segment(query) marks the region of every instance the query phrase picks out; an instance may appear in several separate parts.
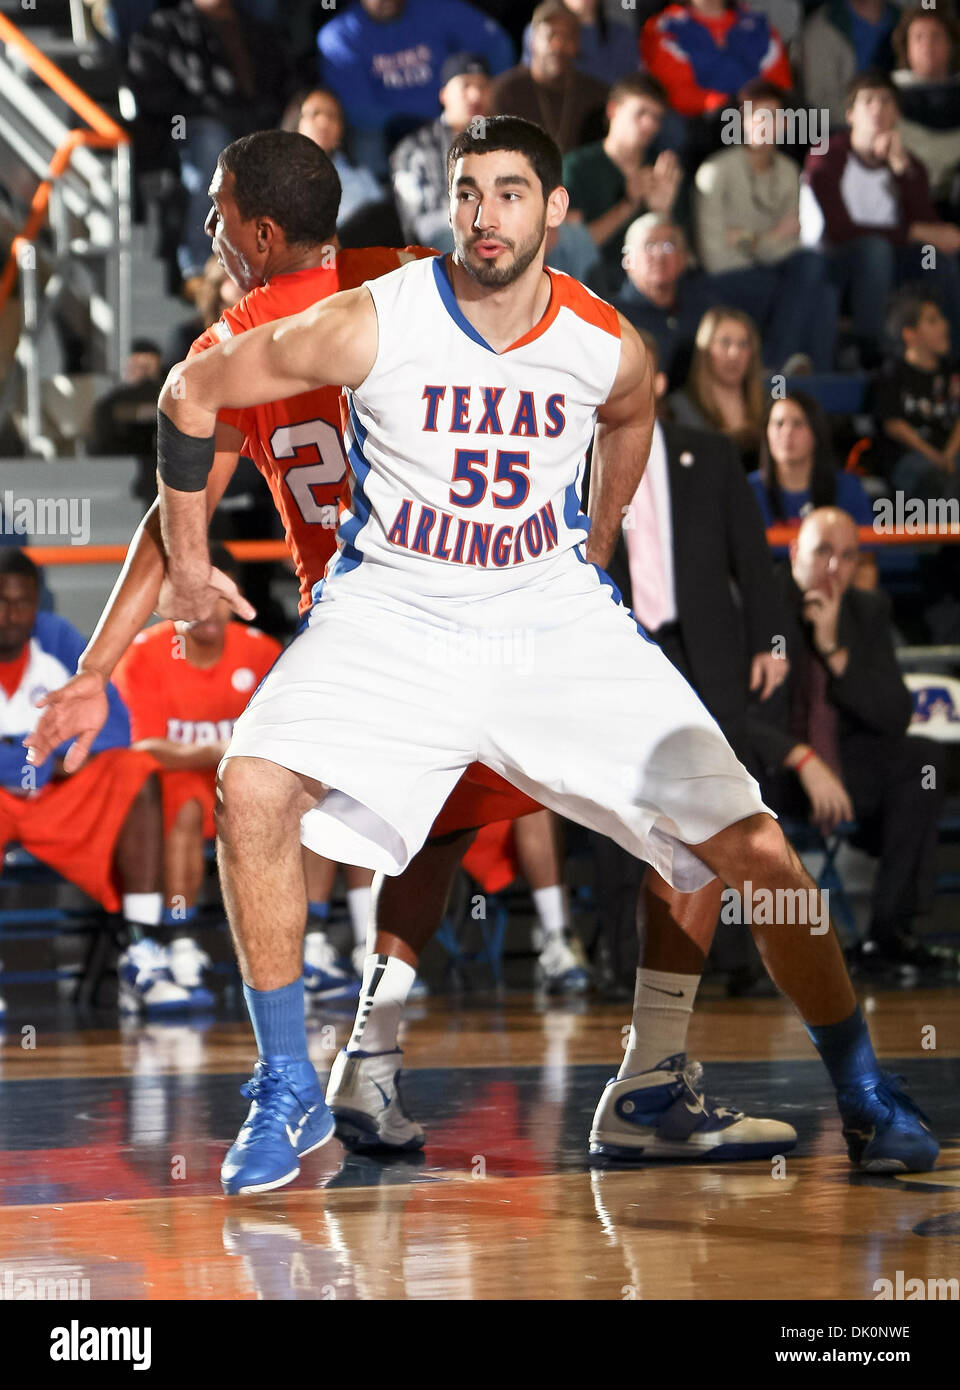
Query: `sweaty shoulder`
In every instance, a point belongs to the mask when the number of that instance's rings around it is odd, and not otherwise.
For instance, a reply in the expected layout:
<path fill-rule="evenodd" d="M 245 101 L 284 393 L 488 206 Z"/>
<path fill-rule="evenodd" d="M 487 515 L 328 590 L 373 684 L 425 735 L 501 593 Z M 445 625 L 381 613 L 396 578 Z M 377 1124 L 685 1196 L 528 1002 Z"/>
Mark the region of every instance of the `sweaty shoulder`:
<path fill-rule="evenodd" d="M 384 247 L 350 248 L 340 251 L 337 260 L 341 289 L 359 288 L 365 281 L 378 278 L 415 260 L 427 259 L 437 254 L 433 249 L 411 244 L 401 249 Z"/>
<path fill-rule="evenodd" d="M 558 297 L 558 313 L 566 310 L 581 320 L 603 330 L 619 341 L 621 335 L 621 325 L 617 309 L 600 298 L 573 277 L 552 270 L 553 292 Z"/>

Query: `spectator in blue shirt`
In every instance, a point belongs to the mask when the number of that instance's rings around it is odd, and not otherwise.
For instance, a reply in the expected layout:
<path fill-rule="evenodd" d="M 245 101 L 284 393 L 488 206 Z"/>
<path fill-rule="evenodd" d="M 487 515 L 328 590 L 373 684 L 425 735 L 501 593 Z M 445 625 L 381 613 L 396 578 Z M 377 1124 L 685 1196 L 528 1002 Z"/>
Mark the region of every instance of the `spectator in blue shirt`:
<path fill-rule="evenodd" d="M 466 50 L 484 57 L 494 75 L 510 67 L 514 61 L 511 41 L 498 24 L 462 0 L 360 0 L 321 28 L 318 35 L 321 81 L 339 96 L 354 135 L 354 156 L 379 176 L 387 175 L 387 156 L 397 139 L 436 116 L 443 63 L 448 56 Z"/>
<path fill-rule="evenodd" d="M 798 523 L 812 511 L 821 507 L 837 507 L 850 514 L 858 526 L 872 526 L 874 521 L 873 505 L 858 475 L 837 470 L 827 420 L 819 404 L 805 393 L 796 391 L 774 400 L 769 408 L 761 440 L 759 469 L 748 475 L 763 516 L 765 526 L 787 523 Z M 876 587 L 876 561 L 874 553 L 861 551 L 857 581 L 859 587 Z M 774 555 L 786 554 L 786 547 L 774 547 Z"/>
<path fill-rule="evenodd" d="M 639 69 L 637 34 L 625 15 L 622 19 L 611 18 L 604 8 L 603 0 L 564 0 L 565 5 L 580 21 L 580 48 L 574 64 L 576 69 L 610 86 Z M 527 24 L 523 36 L 522 62 L 530 67 L 532 24 Z"/>

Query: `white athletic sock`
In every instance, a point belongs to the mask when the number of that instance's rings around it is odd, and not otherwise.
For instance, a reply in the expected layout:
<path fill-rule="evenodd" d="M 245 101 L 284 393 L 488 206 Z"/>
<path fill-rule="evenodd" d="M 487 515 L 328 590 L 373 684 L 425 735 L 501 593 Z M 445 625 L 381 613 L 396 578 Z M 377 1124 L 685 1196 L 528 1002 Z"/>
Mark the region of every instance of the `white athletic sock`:
<path fill-rule="evenodd" d="M 154 893 L 125 893 L 122 898 L 122 912 L 124 920 L 145 927 L 158 927 L 162 920 L 163 910 L 163 896 L 161 892 Z"/>
<path fill-rule="evenodd" d="M 354 939 L 355 946 L 367 944 L 367 928 L 370 908 L 371 890 L 370 886 L 347 889 L 346 898 Z"/>
<path fill-rule="evenodd" d="M 362 1050 L 371 1054 L 397 1050 L 399 1028 L 405 1003 L 415 978 L 415 970 L 399 958 L 371 953 L 366 956 L 355 1024 L 346 1051 Z"/>
<path fill-rule="evenodd" d="M 568 918 L 566 897 L 563 885 L 558 884 L 532 890 L 532 896 L 546 943 L 551 937 L 563 933 L 568 926 Z"/>
<path fill-rule="evenodd" d="M 618 1080 L 649 1070 L 668 1057 L 685 1051 L 687 1031 L 700 976 L 649 970 L 641 967 L 637 972 L 632 1024 L 623 1062 L 618 1073 Z"/>

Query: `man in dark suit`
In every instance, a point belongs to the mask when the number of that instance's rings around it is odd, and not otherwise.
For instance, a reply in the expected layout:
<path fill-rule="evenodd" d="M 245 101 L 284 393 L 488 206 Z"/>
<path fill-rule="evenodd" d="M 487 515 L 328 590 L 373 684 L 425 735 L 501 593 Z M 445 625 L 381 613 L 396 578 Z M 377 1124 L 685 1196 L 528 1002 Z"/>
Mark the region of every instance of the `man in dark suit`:
<path fill-rule="evenodd" d="M 890 630 L 890 603 L 884 594 L 852 588 L 859 547 L 854 519 L 837 508 L 821 508 L 807 515 L 790 550 L 791 566 L 778 579 L 787 614 L 786 638 L 792 662 L 789 678 L 751 726 L 754 745 L 767 771 L 765 798 L 783 814 L 808 816 L 827 834 L 845 819 L 859 823 L 854 842 L 879 858 L 868 936 L 855 951 L 855 962 L 865 969 L 938 969 L 939 961 L 911 935 L 915 917 L 932 909 L 935 892 L 937 837 L 944 787 L 939 746 L 931 740 L 907 735 L 913 703 L 899 671 Z"/>
<path fill-rule="evenodd" d="M 624 517 L 622 533 L 607 572 L 640 624 L 696 689 L 743 763 L 758 775 L 761 765 L 754 754 L 749 704 L 752 691 L 761 705 L 786 678 L 788 667 L 782 639 L 785 623 L 762 521 L 734 446 L 725 436 L 657 421 L 644 479 Z M 611 972 L 620 983 L 631 977 L 637 963 L 637 903 L 640 894 L 644 968 L 699 979 L 719 916 L 722 887 L 718 880 L 696 895 L 676 894 L 663 879 L 608 839 L 596 837 L 598 918 Z M 746 974 L 748 959 L 755 959 L 746 936 L 741 943 L 728 942 L 729 965 Z M 657 346 L 649 334 L 640 334 L 655 360 Z M 657 395 L 662 399 L 667 380 L 657 373 Z"/>

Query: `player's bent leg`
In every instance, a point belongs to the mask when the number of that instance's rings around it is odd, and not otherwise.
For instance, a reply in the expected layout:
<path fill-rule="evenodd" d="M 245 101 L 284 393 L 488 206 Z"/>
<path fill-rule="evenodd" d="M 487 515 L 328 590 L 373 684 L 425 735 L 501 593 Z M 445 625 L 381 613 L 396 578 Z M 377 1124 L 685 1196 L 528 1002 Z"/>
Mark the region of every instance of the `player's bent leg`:
<path fill-rule="evenodd" d="M 305 997 L 308 1004 L 355 999 L 359 991 L 359 981 L 349 962 L 340 958 L 327 933 L 330 903 L 338 866 L 334 862 L 301 845 L 307 894 L 307 917 L 303 948 L 303 966 Z"/>
<path fill-rule="evenodd" d="M 165 921 L 174 935 L 168 949 L 169 966 L 174 982 L 189 993 L 191 1010 L 210 1010 L 215 1004 L 213 993 L 203 984 L 203 973 L 211 964 L 209 956 L 189 933 L 189 925 L 196 913 L 196 904 L 204 876 L 204 807 L 195 796 L 180 804 L 164 838 L 164 877 Z"/>
<path fill-rule="evenodd" d="M 399 1026 L 421 952 L 442 922 L 453 878 L 476 832 L 467 830 L 428 840 L 401 875 L 382 879 L 374 888 L 375 950 L 365 961 L 358 1011 L 351 1039 L 335 1060 L 327 1086 L 327 1101 L 336 1119 L 338 1139 L 354 1151 L 414 1151 L 424 1146 L 424 1131 L 404 1110 L 399 1091 L 402 1052 L 399 1046 Z"/>
<path fill-rule="evenodd" d="M 770 976 L 797 1008 L 835 1086 L 850 1160 L 856 1165 L 872 1172 L 924 1171 L 934 1166 L 940 1148 L 924 1115 L 877 1062 L 864 1016 L 857 1004 L 838 939 L 827 912 L 827 896 L 817 888 L 772 817 L 762 814 L 740 820 L 693 849 L 736 892 L 771 895 L 761 900 L 772 906 L 772 912 L 751 912 L 753 934 Z"/>
<path fill-rule="evenodd" d="M 520 869 L 529 886 L 538 918 L 541 940 L 538 963 L 539 972 L 549 994 L 582 995 L 590 986 L 590 977 L 579 941 L 571 937 L 568 900 L 562 874 L 559 824 L 553 812 L 545 809 L 517 818 L 513 823 L 513 832 Z"/>
<path fill-rule="evenodd" d="M 151 775 L 145 780 L 131 803 L 115 844 L 114 858 L 122 895 L 122 910 L 129 943 L 118 959 L 118 1006 L 121 1013 L 155 1018 L 185 1013 L 193 1007 L 190 992 L 174 977 L 169 949 L 157 938 L 163 910 L 162 881 L 163 834 L 162 805 L 158 777 Z"/>
<path fill-rule="evenodd" d="M 323 785 L 263 759 L 236 756 L 221 766 L 217 808 L 218 852 L 223 893 L 244 981 L 244 994 L 259 1049 L 253 1077 L 241 1091 L 252 1103 L 246 1119 L 221 1168 L 221 1181 L 226 1194 L 263 1192 L 285 1185 L 299 1174 L 299 1159 L 331 1139 L 335 1125 L 308 1054 L 304 1015 L 302 942 L 306 912 L 306 891 L 299 837 L 300 817 L 326 794 Z"/>
<path fill-rule="evenodd" d="M 718 920 L 723 885 L 716 878 L 695 893 L 681 894 L 649 867 L 642 888 L 643 913 L 637 912 L 641 949 L 630 1035 L 618 1076 L 607 1083 L 597 1108 L 590 1134 L 590 1154 L 615 1160 L 720 1160 L 762 1158 L 789 1151 L 796 1145 L 796 1131 L 789 1125 L 770 1119 L 758 1119 L 707 1098 L 702 1088 L 700 1063 L 686 1059 L 686 1035 L 703 966 Z"/>

